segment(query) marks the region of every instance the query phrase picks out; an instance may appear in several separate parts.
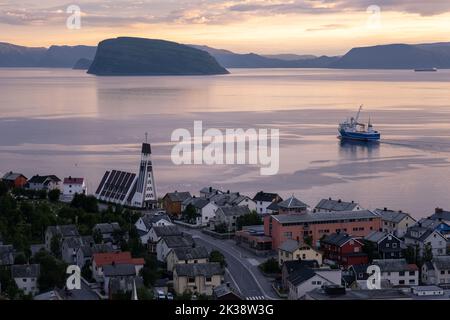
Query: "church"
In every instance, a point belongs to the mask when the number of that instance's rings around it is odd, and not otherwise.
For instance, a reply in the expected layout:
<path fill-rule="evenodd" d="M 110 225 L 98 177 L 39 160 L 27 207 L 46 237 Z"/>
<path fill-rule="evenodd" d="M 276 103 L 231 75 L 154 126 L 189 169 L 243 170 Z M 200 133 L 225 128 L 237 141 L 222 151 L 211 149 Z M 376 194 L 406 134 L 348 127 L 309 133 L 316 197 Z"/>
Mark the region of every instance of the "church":
<path fill-rule="evenodd" d="M 134 173 L 117 170 L 106 171 L 95 193 L 97 199 L 104 202 L 118 204 L 129 207 L 151 209 L 157 207 L 157 198 L 151 158 L 151 145 L 146 142 L 142 144 L 141 157 L 138 174 Z"/>

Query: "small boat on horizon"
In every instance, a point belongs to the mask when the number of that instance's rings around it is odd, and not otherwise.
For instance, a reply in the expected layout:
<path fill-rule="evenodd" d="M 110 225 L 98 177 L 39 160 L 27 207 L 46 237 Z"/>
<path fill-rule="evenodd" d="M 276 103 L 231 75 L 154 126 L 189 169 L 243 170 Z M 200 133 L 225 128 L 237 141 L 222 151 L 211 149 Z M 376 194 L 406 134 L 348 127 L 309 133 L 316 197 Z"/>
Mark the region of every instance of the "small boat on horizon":
<path fill-rule="evenodd" d="M 413 70 L 416 72 L 437 72 L 437 68 L 417 68 Z"/>
<path fill-rule="evenodd" d="M 364 141 L 379 141 L 381 136 L 379 132 L 373 129 L 370 119 L 367 125 L 358 122 L 361 110 L 363 109 L 361 104 L 357 113 L 356 117 L 351 117 L 349 121 L 347 118 L 347 120 L 339 124 L 338 131 L 340 135 L 339 138 L 344 139 Z"/>

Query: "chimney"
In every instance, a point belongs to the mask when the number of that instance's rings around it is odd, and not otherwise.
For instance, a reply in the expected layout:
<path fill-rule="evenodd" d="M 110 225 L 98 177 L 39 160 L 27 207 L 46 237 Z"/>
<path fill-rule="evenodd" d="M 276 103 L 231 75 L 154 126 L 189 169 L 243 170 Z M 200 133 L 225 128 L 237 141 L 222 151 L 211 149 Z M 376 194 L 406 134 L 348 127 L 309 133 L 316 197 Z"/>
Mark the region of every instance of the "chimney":
<path fill-rule="evenodd" d="M 385 208 L 382 210 L 387 211 L 387 207 L 383 207 Z"/>
<path fill-rule="evenodd" d="M 230 282 L 226 282 L 226 287 L 230 288 Z"/>
<path fill-rule="evenodd" d="M 331 196 L 330 198 L 329 196 L 329 200 L 332 200 Z"/>
<path fill-rule="evenodd" d="M 343 201 L 340 199 L 339 198 L 338 203 L 341 203 Z"/>
<path fill-rule="evenodd" d="M 435 213 L 442 213 L 443 211 L 443 209 L 438 207 L 436 208 L 435 209 Z"/>
<path fill-rule="evenodd" d="M 175 193 L 178 193 L 177 189 L 176 191 L 175 189 Z"/>
<path fill-rule="evenodd" d="M 351 203 L 354 204 L 354 200 L 352 200 Z"/>
<path fill-rule="evenodd" d="M 227 194 L 230 194 L 230 190 L 227 190 Z"/>
<path fill-rule="evenodd" d="M 422 223 L 420 221 L 418 224 L 419 227 L 422 227 Z"/>
<path fill-rule="evenodd" d="M 402 210 L 399 210 L 399 213 L 402 213 Z"/>
<path fill-rule="evenodd" d="M 212 187 L 210 186 L 209 188 L 209 192 L 212 192 Z"/>

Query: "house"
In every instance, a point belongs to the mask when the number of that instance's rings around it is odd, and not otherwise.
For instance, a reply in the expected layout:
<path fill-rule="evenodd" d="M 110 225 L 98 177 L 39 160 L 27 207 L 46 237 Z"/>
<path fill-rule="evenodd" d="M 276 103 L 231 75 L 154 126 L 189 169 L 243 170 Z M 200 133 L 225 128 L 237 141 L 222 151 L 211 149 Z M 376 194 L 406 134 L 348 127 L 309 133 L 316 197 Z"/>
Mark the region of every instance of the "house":
<path fill-rule="evenodd" d="M 135 274 L 139 274 L 139 272 L 143 267 L 145 263 L 144 258 L 132 258 L 131 253 L 129 252 L 114 252 L 110 253 L 94 253 L 92 260 L 92 275 L 94 279 L 98 282 L 104 282 L 104 267 L 113 265 L 128 264 L 133 265 L 135 269 Z"/>
<path fill-rule="evenodd" d="M 359 205 L 360 204 L 353 202 L 355 201 L 347 202 L 340 200 L 342 199 L 334 200 L 331 197 L 327 199 L 321 199 L 318 204 L 314 207 L 313 211 L 316 212 L 325 212 L 346 211 L 355 211 L 364 209 Z"/>
<path fill-rule="evenodd" d="M 229 301 L 233 301 L 242 300 L 241 296 L 231 287 L 229 283 L 225 283 L 213 288 L 213 299 L 216 300 Z"/>
<path fill-rule="evenodd" d="M 446 284 L 446 285 L 450 284 L 450 256 L 438 256 L 433 258 L 433 259 L 423 264 L 422 269 L 422 275 L 421 279 L 423 283 L 431 285 L 441 285 Z"/>
<path fill-rule="evenodd" d="M 64 238 L 61 243 L 61 254 L 62 260 L 68 264 L 77 264 L 77 252 L 79 248 L 86 246 L 91 247 L 95 244 L 94 240 L 92 236 L 84 236 L 80 237 L 72 237 Z"/>
<path fill-rule="evenodd" d="M 142 244 L 147 244 L 149 239 L 150 234 L 149 233 L 151 229 L 155 226 L 172 226 L 174 225 L 171 220 L 166 213 L 162 210 L 146 213 L 136 221 L 135 225 L 139 234 L 140 238 Z"/>
<path fill-rule="evenodd" d="M 435 211 L 435 213 L 429 217 L 429 219 L 438 220 L 438 221 L 442 221 L 450 225 L 450 211 L 446 211 L 441 208 L 436 208 Z"/>
<path fill-rule="evenodd" d="M 29 265 L 11 265 L 11 275 L 15 282 L 18 288 L 28 295 L 29 294 L 34 295 L 38 293 L 39 291 L 38 283 L 38 279 L 40 275 L 40 264 L 33 264 Z"/>
<path fill-rule="evenodd" d="M 361 239 L 358 238 L 345 233 L 335 233 L 325 237 L 324 239 L 320 241 L 320 246 L 323 251 L 323 257 L 324 261 L 334 263 L 340 266 L 347 266 L 357 264 L 364 264 L 368 263 L 368 255 L 362 251 L 364 245 Z"/>
<path fill-rule="evenodd" d="M 288 261 L 297 260 L 316 260 L 319 266 L 322 265 L 322 254 L 318 251 L 314 249 L 310 246 L 306 244 L 302 244 L 293 239 L 284 241 L 278 249 L 278 261 L 280 266 L 282 266 L 284 262 Z"/>
<path fill-rule="evenodd" d="M 181 294 L 188 292 L 210 296 L 212 296 L 214 288 L 222 284 L 224 278 L 222 269 L 219 263 L 201 263 L 197 264 L 177 264 L 174 269 L 173 276 L 173 281 L 174 289 L 177 294 Z"/>
<path fill-rule="evenodd" d="M 215 213 L 215 217 L 213 222 L 211 226 L 217 227 L 219 225 L 224 225 L 228 233 L 229 232 L 235 232 L 237 227 L 236 222 L 238 217 L 246 215 L 251 213 L 250 209 L 245 205 L 243 206 L 222 206 L 217 209 Z"/>
<path fill-rule="evenodd" d="M 374 231 L 368 235 L 364 238 L 364 242 L 371 243 L 375 251 L 377 257 L 383 259 L 390 259 L 401 258 L 402 256 L 401 240 L 395 236 L 391 234 L 385 232 L 379 231 Z"/>
<path fill-rule="evenodd" d="M 180 264 L 201 263 L 207 263 L 209 260 L 209 253 L 205 247 L 178 247 L 172 249 L 168 254 L 166 259 L 167 265 L 167 270 L 172 272 L 176 264 Z"/>
<path fill-rule="evenodd" d="M 179 248 L 194 247 L 195 245 L 193 238 L 189 235 L 176 235 L 172 236 L 162 236 L 160 240 L 157 242 L 156 246 L 157 260 L 162 262 L 166 262 L 167 257 L 169 253 L 172 249 Z"/>
<path fill-rule="evenodd" d="M 211 220 L 215 217 L 215 211 L 219 208 L 215 203 L 211 202 L 204 198 L 200 198 L 192 197 L 194 198 L 189 198 L 185 200 L 182 204 L 182 211 L 184 212 L 189 205 L 193 206 L 197 213 L 197 217 L 195 221 L 189 222 L 199 226 L 204 226 L 208 225 Z"/>
<path fill-rule="evenodd" d="M 407 213 L 400 211 L 396 211 L 387 209 L 388 208 L 377 209 L 373 211 L 382 218 L 382 225 L 381 227 L 383 232 L 389 233 L 394 235 L 399 238 L 403 237 L 407 231 L 407 229 L 415 224 L 416 220 Z"/>
<path fill-rule="evenodd" d="M 446 239 L 450 239 L 450 224 L 447 223 L 441 220 L 428 218 L 421 218 L 417 223 L 417 225 L 421 225 L 422 227 L 437 231 L 441 233 Z"/>
<path fill-rule="evenodd" d="M 381 281 L 386 281 L 392 286 L 415 286 L 419 285 L 419 270 L 416 264 L 408 264 L 405 259 L 374 259 L 372 262 L 373 265 L 379 266 L 381 273 Z"/>
<path fill-rule="evenodd" d="M 256 204 L 250 197 L 243 195 L 238 192 L 230 192 L 229 190 L 225 193 L 220 193 L 212 195 L 206 199 L 213 203 L 218 207 L 231 206 L 247 206 L 250 211 L 256 211 Z"/>
<path fill-rule="evenodd" d="M 292 260 L 290 261 L 285 261 L 281 267 L 281 281 L 282 289 L 287 290 L 289 289 L 288 278 L 290 275 L 300 269 L 308 268 L 311 269 L 319 269 L 320 266 L 316 260 Z"/>
<path fill-rule="evenodd" d="M 288 300 L 295 300 L 304 299 L 307 292 L 320 288 L 325 285 L 340 285 L 341 283 L 342 272 L 338 269 L 318 269 L 302 268 L 290 274 L 287 280 L 288 285 L 289 289 Z"/>
<path fill-rule="evenodd" d="M 101 235 L 102 241 L 100 242 L 104 243 L 107 243 L 117 245 L 116 241 L 114 238 L 114 233 L 120 231 L 121 231 L 120 225 L 116 222 L 111 222 L 113 223 L 100 223 L 95 225 L 92 230 L 93 234 L 97 233 Z"/>
<path fill-rule="evenodd" d="M 46 175 L 42 176 L 38 175 L 34 176 L 28 180 L 27 185 L 27 189 L 36 191 L 43 190 L 49 191 L 55 189 L 59 189 L 61 180 L 56 176 L 54 175 Z"/>
<path fill-rule="evenodd" d="M 51 252 L 51 244 L 52 240 L 55 236 L 59 237 L 61 242 L 65 239 L 67 238 L 74 237 L 79 237 L 79 233 L 77 227 L 74 225 L 58 225 L 56 226 L 51 226 L 47 227 L 45 234 L 45 244 L 47 251 Z"/>
<path fill-rule="evenodd" d="M 308 205 L 294 197 L 294 195 L 291 196 L 291 197 L 285 200 L 278 203 L 277 202 L 278 213 L 281 214 L 292 214 L 296 213 L 299 214 L 306 213 L 307 211 Z"/>
<path fill-rule="evenodd" d="M 86 265 L 90 265 L 92 262 L 92 258 L 94 253 L 109 253 L 116 252 L 111 244 L 95 244 L 93 245 L 86 245 L 79 247 L 76 253 L 76 264 L 81 268 L 82 268 Z"/>
<path fill-rule="evenodd" d="M 156 226 L 151 228 L 148 234 L 148 238 L 147 243 L 149 247 L 150 252 L 156 252 L 156 246 L 157 244 L 163 236 L 183 236 L 183 232 L 179 230 L 178 226 L 172 225 L 168 225 L 170 226 Z"/>
<path fill-rule="evenodd" d="M 15 252 L 13 245 L 0 245 L 0 266 L 10 266 L 14 264 Z"/>
<path fill-rule="evenodd" d="M 274 213 L 274 211 L 267 208 L 273 203 L 278 203 L 284 200 L 277 194 L 275 193 L 268 193 L 263 191 L 259 191 L 253 198 L 252 200 L 256 203 L 256 212 L 259 214 L 270 214 Z"/>
<path fill-rule="evenodd" d="M 86 182 L 84 178 L 78 178 L 69 176 L 63 179 L 62 190 L 62 198 L 66 201 L 70 202 L 76 194 L 87 194 L 87 187 Z"/>
<path fill-rule="evenodd" d="M 31 257 L 33 257 L 38 253 L 42 251 L 46 251 L 46 247 L 45 244 L 32 244 L 34 245 L 30 245 L 30 249 Z"/>
<path fill-rule="evenodd" d="M 167 213 L 171 216 L 178 218 L 181 216 L 182 212 L 182 203 L 187 199 L 193 198 L 189 192 L 180 192 L 176 191 L 171 193 L 167 193 L 162 199 L 163 203 L 163 207 Z"/>
<path fill-rule="evenodd" d="M 425 253 L 426 255 L 428 248 L 433 256 L 446 255 L 447 239 L 439 232 L 435 230 L 429 229 L 418 224 L 409 228 L 407 232 L 404 236 L 404 242 L 406 246 L 414 248 L 417 252 L 417 256 L 423 257 Z"/>
<path fill-rule="evenodd" d="M 241 230 L 236 231 L 234 239 L 235 239 L 237 245 L 244 247 L 248 249 L 256 254 L 260 256 L 268 255 L 272 253 L 272 239 L 264 234 L 264 225 L 253 225 L 249 226 L 243 226 Z"/>
<path fill-rule="evenodd" d="M 305 237 L 311 239 L 313 246 L 318 246 L 321 238 L 329 234 L 340 232 L 349 233 L 358 237 L 363 237 L 375 230 L 379 230 L 381 226 L 381 217 L 370 210 L 362 210 L 358 211 L 347 211 L 293 214 L 283 214 L 266 216 L 264 219 L 264 226 L 265 234 L 272 238 L 272 247 L 277 248 L 285 241 L 291 239 L 299 241 L 304 241 Z"/>
<path fill-rule="evenodd" d="M 209 198 L 214 195 L 219 194 L 223 194 L 224 192 L 218 189 L 212 188 L 214 187 L 208 186 L 210 187 L 205 187 L 200 190 L 200 196 L 205 198 Z"/>
<path fill-rule="evenodd" d="M 135 265 L 130 263 L 124 263 L 116 264 L 114 263 L 109 265 L 105 265 L 103 269 L 103 289 L 106 295 L 111 299 L 114 293 L 121 292 L 129 292 L 133 290 L 133 286 L 137 276 Z"/>
<path fill-rule="evenodd" d="M 7 184 L 8 188 L 24 188 L 27 182 L 27 177 L 20 173 L 16 173 L 11 171 L 3 175 L 2 180 L 4 182 Z"/>

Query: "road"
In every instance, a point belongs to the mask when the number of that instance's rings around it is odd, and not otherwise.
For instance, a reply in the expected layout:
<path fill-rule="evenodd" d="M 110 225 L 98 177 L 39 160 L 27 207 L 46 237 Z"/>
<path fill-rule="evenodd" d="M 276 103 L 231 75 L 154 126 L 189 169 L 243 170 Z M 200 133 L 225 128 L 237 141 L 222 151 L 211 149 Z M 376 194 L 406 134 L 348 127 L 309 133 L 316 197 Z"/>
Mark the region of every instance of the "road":
<path fill-rule="evenodd" d="M 205 247 L 209 250 L 218 250 L 224 254 L 227 264 L 225 278 L 245 297 L 264 297 L 264 299 L 279 299 L 272 287 L 270 280 L 262 275 L 257 266 L 263 259 L 254 255 L 235 245 L 232 240 L 219 240 L 205 234 L 198 230 L 183 228 L 183 231 L 192 235 L 197 244 Z"/>

